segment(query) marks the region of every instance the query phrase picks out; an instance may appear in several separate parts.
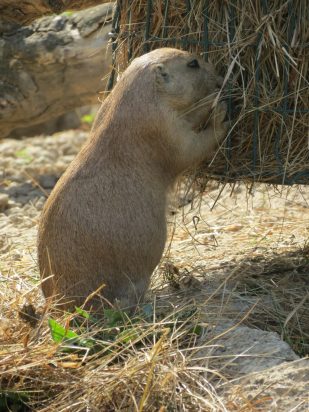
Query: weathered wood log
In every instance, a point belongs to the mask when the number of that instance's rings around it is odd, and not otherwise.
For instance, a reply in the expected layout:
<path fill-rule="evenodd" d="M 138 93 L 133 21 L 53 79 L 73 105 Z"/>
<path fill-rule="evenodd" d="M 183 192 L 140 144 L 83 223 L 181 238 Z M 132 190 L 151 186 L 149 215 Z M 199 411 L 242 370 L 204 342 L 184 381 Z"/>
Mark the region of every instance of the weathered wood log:
<path fill-rule="evenodd" d="M 36 124 L 41 123 L 78 107 L 98 102 L 98 92 L 104 91 L 111 64 L 111 52 L 108 44 L 111 25 L 113 2 L 102 5 L 72 14 L 69 13 L 51 17 L 45 17 L 36 21 L 32 25 L 12 29 L 0 34 L 0 137 L 5 137 L 14 129 L 27 127 Z"/>
<path fill-rule="evenodd" d="M 0 5 L 0 14 L 1 18 L 4 22 L 15 23 L 22 25 L 28 25 L 36 19 L 49 14 L 58 14 L 68 10 L 72 10 L 76 11 L 105 3 L 101 0 L 29 0 L 25 1 L 19 0 L 1 0 Z"/>

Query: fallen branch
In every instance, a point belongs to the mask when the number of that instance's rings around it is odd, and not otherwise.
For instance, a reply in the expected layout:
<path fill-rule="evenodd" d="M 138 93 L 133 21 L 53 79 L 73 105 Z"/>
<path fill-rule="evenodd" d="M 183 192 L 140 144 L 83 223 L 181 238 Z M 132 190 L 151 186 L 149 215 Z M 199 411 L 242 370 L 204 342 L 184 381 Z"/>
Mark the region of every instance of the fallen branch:
<path fill-rule="evenodd" d="M 110 70 L 111 60 L 111 54 L 108 48 L 108 34 L 111 28 L 111 23 L 113 3 L 109 3 L 83 11 L 39 19 L 30 26 L 18 28 L 0 35 L 0 102 L 0 137 L 5 137 L 14 129 L 28 127 L 35 124 L 41 123 L 81 106 L 92 104 L 98 102 L 98 92 L 105 90 L 105 80 Z"/>

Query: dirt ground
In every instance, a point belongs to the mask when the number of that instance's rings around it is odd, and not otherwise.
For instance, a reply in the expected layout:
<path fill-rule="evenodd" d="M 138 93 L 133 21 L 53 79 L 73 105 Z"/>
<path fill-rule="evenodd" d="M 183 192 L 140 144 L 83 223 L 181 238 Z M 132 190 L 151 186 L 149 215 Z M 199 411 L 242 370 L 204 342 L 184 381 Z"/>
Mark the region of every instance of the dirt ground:
<path fill-rule="evenodd" d="M 243 184 L 222 186 L 212 181 L 205 194 L 193 196 L 192 191 L 182 187 L 180 194 L 172 197 L 168 217 L 170 236 L 163 259 L 156 271 L 148 300 L 155 300 L 162 311 L 171 306 L 176 308 L 184 301 L 192 302 L 204 312 L 204 323 L 219 323 L 230 322 L 263 331 L 276 332 L 278 341 L 285 342 L 295 355 L 284 360 L 295 360 L 309 355 L 309 187 L 274 187 L 262 185 L 253 187 L 250 192 Z M 38 219 L 45 200 L 57 180 L 79 149 L 87 134 L 82 131 L 69 131 L 46 137 L 41 136 L 22 140 L 4 140 L 0 142 L 0 321 L 0 351 L 8 345 L 18 343 L 26 326 L 19 322 L 18 308 L 28 302 L 39 308 L 44 307 L 44 301 L 39 288 L 39 278 L 36 257 L 36 236 Z M 289 395 L 287 403 L 252 409 L 237 409 L 237 404 L 229 398 L 224 407 L 212 410 L 267 410 L 294 411 L 308 410 L 308 396 L 305 400 L 306 383 L 302 374 L 302 396 Z M 230 379 L 238 379 L 242 376 L 239 369 L 225 369 Z M 308 360 L 305 367 L 308 379 Z"/>

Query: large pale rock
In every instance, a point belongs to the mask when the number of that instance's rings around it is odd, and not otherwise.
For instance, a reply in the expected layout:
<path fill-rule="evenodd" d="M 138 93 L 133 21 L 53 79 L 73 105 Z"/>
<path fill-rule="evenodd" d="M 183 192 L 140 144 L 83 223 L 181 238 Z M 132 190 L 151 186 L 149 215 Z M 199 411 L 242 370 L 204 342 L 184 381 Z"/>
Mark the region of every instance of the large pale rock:
<path fill-rule="evenodd" d="M 219 346 L 215 352 L 218 356 L 226 354 L 233 355 L 228 361 L 226 367 L 230 372 L 245 375 L 254 372 L 260 371 L 280 364 L 286 361 L 296 360 L 299 358 L 285 341 L 281 340 L 279 335 L 274 332 L 264 331 L 243 326 L 238 326 L 222 335 L 216 342 Z M 221 333 L 226 330 L 224 324 L 216 329 L 216 333 L 221 329 Z"/>
<path fill-rule="evenodd" d="M 211 332 L 206 335 L 207 339 L 206 344 L 209 342 L 210 345 L 198 351 L 197 356 L 200 359 L 206 359 L 210 356 L 215 356 L 218 360 L 218 370 L 224 375 L 233 378 L 243 376 L 255 372 L 262 371 L 287 361 L 293 361 L 299 358 L 286 342 L 282 341 L 277 333 L 264 331 L 243 326 L 236 326 L 230 321 L 226 321 L 215 327 Z"/>
<path fill-rule="evenodd" d="M 219 392 L 225 402 L 224 403 L 229 406 L 228 410 L 233 411 L 248 410 L 274 412 L 305 412 L 309 411 L 309 359 L 304 359 L 288 363 L 284 363 L 262 372 L 255 373 L 222 386 Z"/>

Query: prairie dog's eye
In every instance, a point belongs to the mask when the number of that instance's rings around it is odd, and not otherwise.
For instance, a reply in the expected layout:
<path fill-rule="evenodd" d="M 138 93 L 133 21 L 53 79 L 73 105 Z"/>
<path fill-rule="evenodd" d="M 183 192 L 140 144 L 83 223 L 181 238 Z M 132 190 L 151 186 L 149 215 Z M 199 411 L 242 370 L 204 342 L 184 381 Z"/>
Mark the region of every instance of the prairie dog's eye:
<path fill-rule="evenodd" d="M 201 67 L 199 65 L 199 63 L 197 59 L 195 59 L 191 61 L 187 64 L 188 67 L 193 68 L 197 68 Z"/>

